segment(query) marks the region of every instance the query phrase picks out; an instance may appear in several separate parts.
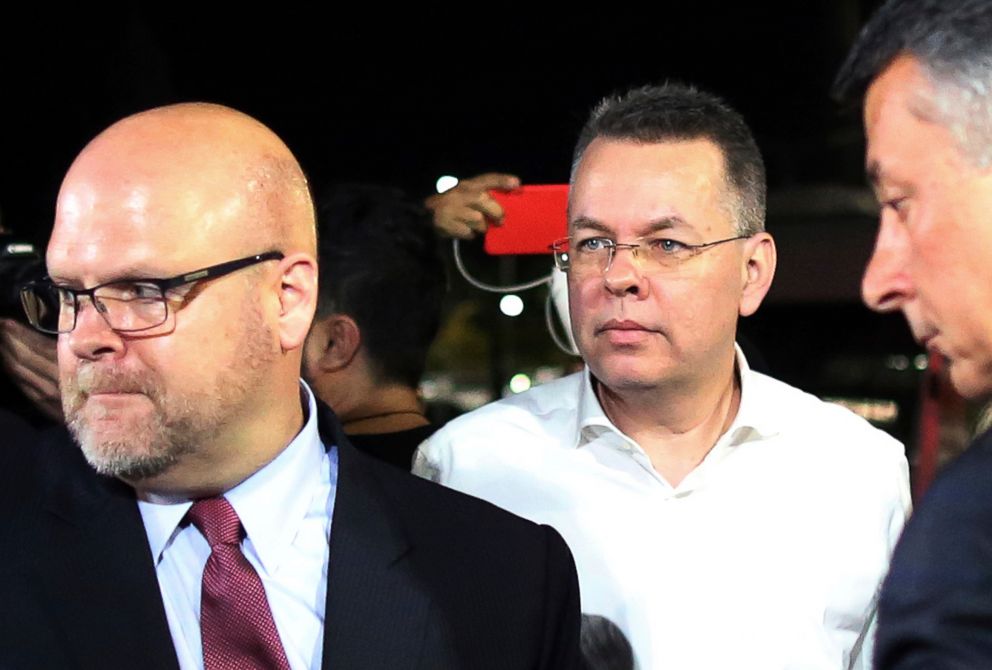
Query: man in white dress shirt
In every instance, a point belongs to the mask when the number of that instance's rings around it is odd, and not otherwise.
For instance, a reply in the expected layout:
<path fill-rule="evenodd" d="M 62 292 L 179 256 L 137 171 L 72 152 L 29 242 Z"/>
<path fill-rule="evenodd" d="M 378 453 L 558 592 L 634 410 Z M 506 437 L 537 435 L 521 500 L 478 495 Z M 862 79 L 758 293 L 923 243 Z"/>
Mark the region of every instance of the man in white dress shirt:
<path fill-rule="evenodd" d="M 639 668 L 831 669 L 868 668 L 877 590 L 909 507 L 908 474 L 902 445 L 849 412 L 751 370 L 735 343 L 736 320 L 757 310 L 772 281 L 776 260 L 774 241 L 764 230 L 765 178 L 761 156 L 743 119 L 716 97 L 681 85 L 634 89 L 620 98 L 604 100 L 593 112 L 577 142 L 569 203 L 569 237 L 555 244 L 556 263 L 567 272 L 572 330 L 587 367 L 585 371 L 480 409 L 449 424 L 419 448 L 415 472 L 557 528 L 570 544 L 579 570 L 583 611 L 613 619 L 631 640 Z"/>

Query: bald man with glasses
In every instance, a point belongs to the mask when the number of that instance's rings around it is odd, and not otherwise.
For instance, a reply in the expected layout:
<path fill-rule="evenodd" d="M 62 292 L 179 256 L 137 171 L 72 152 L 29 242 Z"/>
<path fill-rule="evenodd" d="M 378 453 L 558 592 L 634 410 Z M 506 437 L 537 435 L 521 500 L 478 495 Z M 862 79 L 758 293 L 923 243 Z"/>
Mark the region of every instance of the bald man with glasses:
<path fill-rule="evenodd" d="M 420 447 L 414 466 L 418 473 L 560 530 L 574 553 L 579 571 L 583 612 L 613 620 L 629 638 L 639 668 L 713 669 L 868 668 L 877 591 L 909 505 L 908 474 L 902 445 L 851 413 L 752 370 L 734 342 L 738 318 L 755 313 L 769 288 L 776 264 L 775 243 L 764 229 L 765 179 L 762 158 L 743 119 L 716 97 L 681 85 L 639 88 L 601 103 L 588 120 L 575 150 L 569 201 L 569 236 L 553 245 L 556 265 L 567 273 L 572 330 L 586 366 L 582 372 L 485 407 L 448 424 Z"/>
<path fill-rule="evenodd" d="M 349 444 L 333 414 L 300 379 L 302 351 L 318 300 L 314 212 L 305 176 L 289 150 L 271 130 L 241 113 L 217 105 L 186 104 L 152 110 L 121 120 L 95 138 L 74 161 L 61 187 L 47 259 L 49 278 L 26 286 L 22 295 L 29 321 L 39 330 L 58 334 L 58 362 L 63 409 L 77 448 L 56 441 L 4 452 L 0 481 L 0 594 L 0 668 L 228 668 L 572 668 L 578 653 L 578 596 L 573 560 L 558 533 L 367 458 Z"/>

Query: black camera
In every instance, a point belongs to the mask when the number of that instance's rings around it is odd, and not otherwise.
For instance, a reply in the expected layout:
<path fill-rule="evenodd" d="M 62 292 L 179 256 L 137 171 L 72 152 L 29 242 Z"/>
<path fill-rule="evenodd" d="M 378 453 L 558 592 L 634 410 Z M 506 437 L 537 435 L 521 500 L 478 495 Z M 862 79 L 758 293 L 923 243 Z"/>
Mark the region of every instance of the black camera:
<path fill-rule="evenodd" d="M 0 233 L 0 318 L 13 318 L 25 323 L 27 322 L 20 296 L 20 287 L 26 283 L 44 277 L 46 272 L 44 262 L 33 244 L 16 238 L 11 233 Z"/>

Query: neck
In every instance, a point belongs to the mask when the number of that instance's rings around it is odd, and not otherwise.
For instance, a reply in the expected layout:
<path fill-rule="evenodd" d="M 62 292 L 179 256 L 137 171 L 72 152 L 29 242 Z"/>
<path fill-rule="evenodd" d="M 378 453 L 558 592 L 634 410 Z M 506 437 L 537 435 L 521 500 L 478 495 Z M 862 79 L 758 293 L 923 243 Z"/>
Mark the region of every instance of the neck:
<path fill-rule="evenodd" d="M 358 402 L 339 415 L 346 434 L 363 434 L 395 432 L 423 426 L 429 423 L 424 414 L 424 408 L 416 389 L 400 384 L 384 384 L 376 387 L 372 392 L 367 394 Z"/>
<path fill-rule="evenodd" d="M 678 485 L 705 457 L 730 426 L 737 415 L 740 401 L 740 382 L 732 366 L 717 380 L 694 387 L 638 389 L 631 390 L 611 389 L 602 384 L 596 383 L 597 396 L 607 416 L 619 429 L 638 443 L 649 457 L 654 467 L 673 487 Z"/>

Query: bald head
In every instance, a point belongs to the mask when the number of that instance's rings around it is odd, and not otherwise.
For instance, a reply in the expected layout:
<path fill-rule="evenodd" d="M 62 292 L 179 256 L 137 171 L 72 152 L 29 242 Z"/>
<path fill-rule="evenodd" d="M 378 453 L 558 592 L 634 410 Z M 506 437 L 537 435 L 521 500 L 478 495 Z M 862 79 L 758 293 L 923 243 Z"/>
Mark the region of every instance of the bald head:
<path fill-rule="evenodd" d="M 103 223 L 108 217 L 87 217 L 94 207 L 118 208 L 143 235 L 153 226 L 162 228 L 159 233 L 190 249 L 227 249 L 229 254 L 252 253 L 265 248 L 315 253 L 315 228 L 313 206 L 303 171 L 288 148 L 272 131 L 251 117 L 232 109 L 212 104 L 182 104 L 154 109 L 126 118 L 101 133 L 80 153 L 64 180 L 57 207 L 56 226 L 73 226 L 82 219 Z"/>
<path fill-rule="evenodd" d="M 51 280 L 71 297 L 71 307 L 60 301 L 54 308 L 75 322 L 59 335 L 59 362 L 64 406 L 70 426 L 91 463 L 101 471 L 117 475 L 145 493 L 188 496 L 227 490 L 279 453 L 300 428 L 302 417 L 299 390 L 301 352 L 316 306 L 317 280 L 314 212 L 305 177 L 293 154 L 273 132 L 249 116 L 218 105 L 184 104 L 156 109 L 126 118 L 97 136 L 78 156 L 62 183 L 47 259 Z M 143 320 L 156 322 L 139 329 L 130 325 Z"/>

